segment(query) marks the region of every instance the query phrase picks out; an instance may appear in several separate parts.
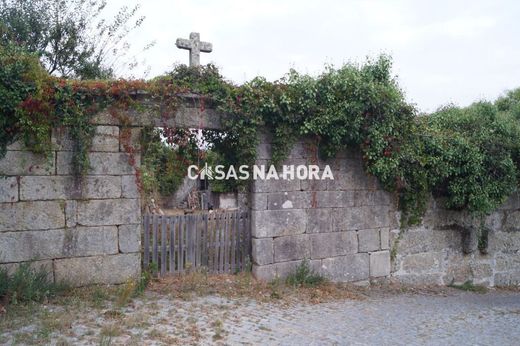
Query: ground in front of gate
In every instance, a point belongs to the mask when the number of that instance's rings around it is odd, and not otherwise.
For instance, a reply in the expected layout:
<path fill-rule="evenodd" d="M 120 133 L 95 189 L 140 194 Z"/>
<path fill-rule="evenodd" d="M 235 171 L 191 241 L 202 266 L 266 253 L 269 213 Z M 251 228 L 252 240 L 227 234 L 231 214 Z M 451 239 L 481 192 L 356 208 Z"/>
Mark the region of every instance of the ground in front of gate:
<path fill-rule="evenodd" d="M 0 316 L 0 344 L 109 345 L 233 344 L 277 344 L 290 345 L 371 344 L 515 345 L 520 338 L 520 290 L 489 290 L 485 292 L 472 292 L 440 287 L 403 287 L 386 284 L 371 287 L 341 286 L 329 284 L 313 288 L 292 288 L 279 283 L 264 284 L 256 282 L 247 274 L 206 277 L 196 274 L 154 282 L 141 296 L 129 299 L 124 285 L 116 288 L 98 287 L 77 290 L 66 296 L 45 304 L 9 306 L 7 312 Z"/>

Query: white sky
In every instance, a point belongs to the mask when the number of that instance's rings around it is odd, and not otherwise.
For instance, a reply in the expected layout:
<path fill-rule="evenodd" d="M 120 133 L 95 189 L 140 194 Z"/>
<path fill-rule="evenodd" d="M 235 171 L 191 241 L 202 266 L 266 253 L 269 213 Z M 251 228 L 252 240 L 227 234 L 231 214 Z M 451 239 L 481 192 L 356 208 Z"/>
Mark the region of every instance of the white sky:
<path fill-rule="evenodd" d="M 174 63 L 188 63 L 188 51 L 175 48 L 176 37 L 188 38 L 190 31 L 200 32 L 201 40 L 213 43 L 213 53 L 201 53 L 201 64 L 212 62 L 218 66 L 225 77 L 237 83 L 241 83 L 258 75 L 274 80 L 280 78 L 291 68 L 315 75 L 319 74 L 327 62 L 339 66 L 346 61 L 363 62 L 366 56 L 377 57 L 381 52 L 393 56 L 395 73 L 410 102 L 414 102 L 422 111 L 434 111 L 438 106 L 451 102 L 463 106 L 480 99 L 493 99 L 507 90 L 520 86 L 520 1 L 447 0 L 425 1 L 420 0 L 382 1 L 323 0 L 319 1 L 294 0 L 217 0 L 146 0 L 141 2 L 141 14 L 146 16 L 145 22 L 130 38 L 134 49 L 141 48 L 155 39 L 157 45 L 140 55 L 151 68 L 149 78 L 171 70 Z M 109 11 L 133 2 L 128 0 L 109 0 Z M 138 70 L 135 76 L 143 78 L 143 72 Z"/>

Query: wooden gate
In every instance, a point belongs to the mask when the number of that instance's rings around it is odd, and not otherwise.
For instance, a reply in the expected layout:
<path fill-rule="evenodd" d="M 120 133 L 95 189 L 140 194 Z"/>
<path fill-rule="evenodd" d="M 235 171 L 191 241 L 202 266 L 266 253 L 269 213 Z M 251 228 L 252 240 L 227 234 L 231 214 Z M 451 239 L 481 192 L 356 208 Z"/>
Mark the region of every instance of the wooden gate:
<path fill-rule="evenodd" d="M 180 273 L 193 268 L 205 268 L 211 273 L 233 273 L 244 270 L 250 265 L 251 241 L 249 220 L 247 212 L 232 211 L 234 212 L 219 212 L 172 216 L 155 215 L 146 214 L 143 218 L 144 233 L 143 238 L 143 264 L 145 269 L 150 268 L 151 263 L 155 263 L 162 277 L 167 273 Z"/>

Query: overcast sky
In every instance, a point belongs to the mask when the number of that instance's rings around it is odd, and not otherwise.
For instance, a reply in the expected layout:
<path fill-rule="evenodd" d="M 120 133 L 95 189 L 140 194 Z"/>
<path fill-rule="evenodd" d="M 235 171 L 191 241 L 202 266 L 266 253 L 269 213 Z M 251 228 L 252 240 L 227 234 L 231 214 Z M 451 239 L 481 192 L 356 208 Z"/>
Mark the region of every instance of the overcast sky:
<path fill-rule="evenodd" d="M 366 56 L 376 57 L 381 53 L 391 54 L 394 61 L 394 71 L 410 102 L 414 102 L 422 111 L 434 111 L 438 106 L 451 102 L 463 106 L 480 99 L 494 99 L 508 89 L 520 87 L 520 1 L 445 0 L 427 1 L 367 1 L 245 0 L 142 0 L 141 14 L 146 16 L 145 23 L 131 36 L 133 48 L 143 47 L 149 41 L 156 41 L 156 45 L 141 55 L 151 67 L 148 77 L 153 77 L 171 69 L 174 63 L 188 63 L 188 52 L 175 47 L 176 37 L 188 38 L 190 31 L 200 32 L 201 40 L 213 43 L 213 53 L 201 53 L 201 64 L 213 63 L 218 66 L 225 77 L 239 84 L 260 75 L 275 81 L 292 68 L 304 73 L 319 74 L 326 63 L 340 66 L 347 61 L 363 62 Z M 132 3 L 127 0 L 109 0 L 110 10 Z M 142 77 L 144 72 L 138 71 L 135 76 Z"/>

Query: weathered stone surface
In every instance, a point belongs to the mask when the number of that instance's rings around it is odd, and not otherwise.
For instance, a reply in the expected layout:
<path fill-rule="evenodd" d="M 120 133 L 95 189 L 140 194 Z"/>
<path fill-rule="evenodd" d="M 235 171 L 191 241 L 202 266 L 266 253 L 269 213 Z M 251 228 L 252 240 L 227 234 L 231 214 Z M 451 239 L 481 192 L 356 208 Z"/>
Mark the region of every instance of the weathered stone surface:
<path fill-rule="evenodd" d="M 318 208 L 335 208 L 350 207 L 354 206 L 354 192 L 346 191 L 315 191 L 316 199 L 316 204 Z"/>
<path fill-rule="evenodd" d="M 399 242 L 399 253 L 404 255 L 405 254 L 419 253 L 431 251 L 439 251 L 450 248 L 456 249 L 460 249 L 462 243 L 461 232 L 457 230 L 435 230 L 419 227 L 417 228 L 410 229 L 405 232 Z"/>
<path fill-rule="evenodd" d="M 363 207 L 353 207 L 347 208 L 333 209 L 332 214 L 333 229 L 336 231 L 339 230 L 355 230 L 369 228 L 366 227 L 367 221 L 366 223 L 365 208 Z"/>
<path fill-rule="evenodd" d="M 331 215 L 332 209 L 312 208 L 307 210 L 307 224 L 306 233 L 326 233 L 333 232 Z"/>
<path fill-rule="evenodd" d="M 137 179 L 135 175 L 126 175 L 121 177 L 122 181 L 122 197 L 125 198 L 139 198 L 140 196 L 136 178 Z"/>
<path fill-rule="evenodd" d="M 310 248 L 309 235 L 305 234 L 295 235 L 285 236 L 274 238 L 273 242 L 274 254 L 274 262 L 281 262 L 295 260 L 305 259 L 310 259 Z"/>
<path fill-rule="evenodd" d="M 357 254 L 323 259 L 322 261 L 321 274 L 333 281 L 338 282 L 350 282 L 363 280 L 369 278 L 369 256 L 366 252 L 361 254 Z"/>
<path fill-rule="evenodd" d="M 490 253 L 500 252 L 509 253 L 517 253 L 520 248 L 520 232 L 491 232 L 489 235 L 489 242 L 488 249 Z"/>
<path fill-rule="evenodd" d="M 252 221 L 252 236 L 257 238 L 274 237 L 288 235 L 300 234 L 305 232 L 307 221 L 307 212 L 303 209 L 293 209 L 291 210 L 274 210 L 256 211 L 254 209 L 251 213 Z"/>
<path fill-rule="evenodd" d="M 296 191 L 300 191 L 300 180 L 296 179 L 290 180 L 277 179 L 279 180 L 272 179 L 268 179 L 264 180 L 260 179 L 252 182 L 251 187 L 252 185 L 252 192 L 275 192 Z"/>
<path fill-rule="evenodd" d="M 385 250 L 390 248 L 390 232 L 388 228 L 382 228 L 384 229 L 380 229 L 380 233 L 381 247 L 382 250 Z"/>
<path fill-rule="evenodd" d="M 133 224 L 138 223 L 142 220 L 139 220 L 141 214 L 139 202 L 137 199 L 107 199 L 105 200 L 96 200 L 78 201 L 78 211 L 77 220 L 78 224 L 87 226 L 110 225 Z"/>
<path fill-rule="evenodd" d="M 141 248 L 141 224 L 132 224 L 128 225 L 122 225 L 118 226 L 119 236 L 119 251 L 123 253 L 128 253 L 139 252 Z"/>
<path fill-rule="evenodd" d="M 516 270 L 506 273 L 496 273 L 494 277 L 494 282 L 495 286 L 501 287 L 506 286 L 516 286 L 520 285 L 520 270 Z"/>
<path fill-rule="evenodd" d="M 71 229 L 62 229 L 43 231 L 30 231 L 8 232 L 2 233 L 0 240 L 0 262 L 17 262 L 67 257 L 117 253 L 117 227 L 78 227 Z"/>
<path fill-rule="evenodd" d="M 4 262 L 21 262 L 35 260 L 40 260 L 52 258 L 62 257 L 63 251 L 62 246 L 65 235 L 63 230 L 51 230 L 47 231 L 36 231 L 14 232 L 4 232 L 0 238 L 0 263 Z"/>
<path fill-rule="evenodd" d="M 334 180 L 328 181 L 327 189 L 331 190 L 373 190 L 378 188 L 378 183 L 374 177 L 367 176 L 360 165 L 357 161 L 346 159 L 348 160 L 339 160 L 340 166 L 338 171 L 334 170 Z"/>
<path fill-rule="evenodd" d="M 69 200 L 65 201 L 65 211 L 66 227 L 75 227 L 77 224 L 77 201 L 73 200 Z"/>
<path fill-rule="evenodd" d="M 95 126 L 95 134 L 92 141 L 91 151 L 110 152 L 119 152 L 119 127 L 115 126 Z"/>
<path fill-rule="evenodd" d="M 129 121 L 132 126 L 139 127 L 147 126 L 164 127 L 166 126 L 178 128 L 190 128 L 221 129 L 221 117 L 224 115 L 217 110 L 206 107 L 201 113 L 200 102 L 200 97 L 190 97 L 186 99 L 186 104 L 179 105 L 172 114 L 164 108 L 164 112 L 158 111 L 162 106 L 153 100 L 147 99 L 147 95 L 142 95 L 140 102 L 141 107 L 138 111 L 130 110 L 126 112 L 125 122 Z M 121 123 L 120 119 L 111 115 L 108 111 L 101 111 L 92 118 L 92 123 L 99 125 L 126 125 Z M 164 114 L 164 116 L 158 116 L 158 114 Z"/>
<path fill-rule="evenodd" d="M 520 232 L 520 211 L 512 211 L 508 213 L 507 213 L 503 227 L 503 231 L 510 232 Z"/>
<path fill-rule="evenodd" d="M 124 152 L 111 153 L 107 152 L 95 152 L 89 153 L 90 167 L 91 167 L 88 172 L 89 175 L 131 175 L 135 173 L 135 169 L 130 163 L 130 158 L 128 154 Z M 72 166 L 71 162 L 72 158 L 72 152 L 66 151 L 60 151 L 57 155 L 57 175 L 68 175 L 72 174 Z M 135 166 L 137 167 L 140 160 L 139 155 L 136 155 L 135 160 Z"/>
<path fill-rule="evenodd" d="M 295 192 L 290 192 L 272 193 L 268 194 L 268 210 L 289 209 L 303 209 L 311 207 L 311 197 L 310 193 L 301 191 L 293 191 Z"/>
<path fill-rule="evenodd" d="M 327 184 L 329 180 L 316 180 L 312 179 L 314 180 L 301 180 L 300 183 L 300 189 L 303 191 L 322 191 L 327 190 Z"/>
<path fill-rule="evenodd" d="M 359 244 L 359 252 L 365 252 L 376 251 L 380 249 L 380 245 L 381 243 L 380 238 L 380 234 L 379 229 L 368 229 L 364 230 L 357 231 L 358 240 Z"/>
<path fill-rule="evenodd" d="M 258 239 L 253 237 L 252 242 L 252 255 L 253 263 L 259 265 L 265 265 L 273 263 L 274 256 L 273 242 L 273 238 L 262 238 Z"/>
<path fill-rule="evenodd" d="M 424 252 L 426 253 L 412 254 L 408 255 L 402 259 L 402 268 L 405 272 L 412 273 L 435 272 L 439 271 L 441 266 L 443 254 L 438 252 Z"/>
<path fill-rule="evenodd" d="M 277 278 L 281 278 L 282 279 L 286 278 L 289 274 L 294 273 L 297 268 L 301 263 L 301 259 L 296 261 L 292 261 L 277 263 L 266 265 L 253 265 L 253 275 L 256 279 L 264 281 L 271 281 Z M 311 268 L 314 272 L 319 273 L 321 269 L 321 260 L 310 260 L 309 264 Z"/>
<path fill-rule="evenodd" d="M 56 281 L 64 281 L 74 286 L 82 286 L 90 284 L 118 284 L 123 283 L 130 279 L 136 279 L 140 273 L 140 253 L 134 253 L 132 254 L 122 254 L 101 256 L 59 259 L 55 260 L 55 277 Z"/>
<path fill-rule="evenodd" d="M 54 174 L 55 170 L 54 162 L 55 164 L 54 151 L 47 156 L 33 153 L 29 151 L 7 151 L 5 156 L 0 161 L 0 176 L 35 175 L 45 175 Z"/>
<path fill-rule="evenodd" d="M 356 191 L 353 199 L 355 206 L 388 206 L 392 205 L 392 198 L 391 194 L 385 191 L 379 190 L 374 191 L 366 190 L 362 190 Z"/>
<path fill-rule="evenodd" d="M 370 277 L 381 277 L 390 275 L 390 251 L 380 251 L 378 252 L 372 252 L 369 254 L 370 258 Z"/>
<path fill-rule="evenodd" d="M 339 256 L 356 253 L 358 248 L 357 241 L 357 237 L 355 231 L 349 231 L 345 232 L 323 233 L 310 234 L 311 250 L 311 259 L 317 259 Z"/>
<path fill-rule="evenodd" d="M 119 152 L 119 126 L 96 126 L 90 149 L 93 152 L 99 151 L 100 152 Z M 71 139 L 69 129 L 65 127 L 64 128 L 54 129 L 52 136 L 52 142 L 57 151 L 73 151 L 74 141 Z"/>
<path fill-rule="evenodd" d="M 268 193 L 252 193 L 250 197 L 251 201 L 251 208 L 254 210 L 266 210 L 267 208 L 267 201 Z"/>
<path fill-rule="evenodd" d="M 20 200 L 41 200 L 89 198 L 99 199 L 100 198 L 119 198 L 121 195 L 121 178 L 117 176 L 90 177 L 86 177 L 82 183 L 77 183 L 72 176 L 25 176 L 20 179 Z"/>
<path fill-rule="evenodd" d="M 498 253 L 495 257 L 495 270 L 498 272 L 514 271 L 516 269 L 520 270 L 520 255 L 517 253 Z"/>
<path fill-rule="evenodd" d="M 65 226 L 64 204 L 57 201 L 35 201 L 31 202 L 6 203 L 0 204 L 0 231 L 29 230 L 37 230 L 61 228 Z"/>
<path fill-rule="evenodd" d="M 17 177 L 12 177 L 0 176 L 0 203 L 5 202 L 14 202 L 18 201 L 18 184 Z"/>
<path fill-rule="evenodd" d="M 403 284 L 414 285 L 439 285 L 450 284 L 443 282 L 443 278 L 441 273 L 428 273 L 426 274 L 413 274 L 395 275 L 399 282 Z"/>

